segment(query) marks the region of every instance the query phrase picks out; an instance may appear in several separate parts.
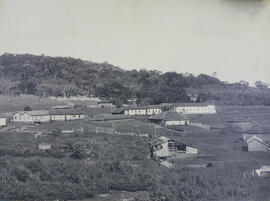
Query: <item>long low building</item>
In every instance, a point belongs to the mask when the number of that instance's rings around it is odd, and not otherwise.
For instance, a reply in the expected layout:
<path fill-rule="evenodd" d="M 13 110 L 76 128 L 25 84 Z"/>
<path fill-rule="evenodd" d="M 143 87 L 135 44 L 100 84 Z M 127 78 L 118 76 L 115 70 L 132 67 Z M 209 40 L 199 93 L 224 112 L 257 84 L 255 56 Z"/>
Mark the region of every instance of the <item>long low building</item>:
<path fill-rule="evenodd" d="M 162 112 L 161 107 L 162 106 L 156 105 L 152 105 L 148 106 L 134 106 L 121 108 L 115 109 L 116 110 L 112 111 L 112 114 L 124 114 L 128 116 L 143 115 L 153 115 L 158 114 Z"/>
<path fill-rule="evenodd" d="M 169 110 L 175 112 L 187 114 L 214 114 L 218 111 L 216 111 L 216 106 L 212 104 L 206 103 L 174 103 L 172 104 L 164 104 L 164 107 L 168 107 Z"/>
<path fill-rule="evenodd" d="M 85 115 L 83 111 L 73 110 L 53 110 L 49 111 L 45 110 L 40 110 L 42 111 L 20 111 L 13 114 L 13 122 L 33 123 L 37 122 L 41 122 L 60 121 L 66 121 L 71 120 L 84 119 L 85 117 Z"/>

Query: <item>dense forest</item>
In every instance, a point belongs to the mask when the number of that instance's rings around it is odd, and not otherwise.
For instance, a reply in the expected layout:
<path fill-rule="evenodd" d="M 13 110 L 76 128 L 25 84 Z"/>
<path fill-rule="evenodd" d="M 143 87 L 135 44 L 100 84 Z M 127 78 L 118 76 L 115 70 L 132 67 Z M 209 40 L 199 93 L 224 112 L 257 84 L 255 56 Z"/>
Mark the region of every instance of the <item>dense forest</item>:
<path fill-rule="evenodd" d="M 21 94 L 34 94 L 40 96 L 74 96 L 78 95 L 97 96 L 101 98 L 108 99 L 119 105 L 133 101 L 140 105 L 153 104 L 158 104 L 164 102 L 212 102 L 224 105 L 270 105 L 270 90 L 264 82 L 256 81 L 256 87 L 250 87 L 248 82 L 243 81 L 231 84 L 223 82 L 216 78 L 205 74 L 201 74 L 197 76 L 185 73 L 168 72 L 164 73 L 157 71 L 143 69 L 139 70 L 124 70 L 106 62 L 102 63 L 96 63 L 68 57 L 51 57 L 42 55 L 38 56 L 27 54 L 6 54 L 0 55 L 0 94 L 14 96 Z"/>

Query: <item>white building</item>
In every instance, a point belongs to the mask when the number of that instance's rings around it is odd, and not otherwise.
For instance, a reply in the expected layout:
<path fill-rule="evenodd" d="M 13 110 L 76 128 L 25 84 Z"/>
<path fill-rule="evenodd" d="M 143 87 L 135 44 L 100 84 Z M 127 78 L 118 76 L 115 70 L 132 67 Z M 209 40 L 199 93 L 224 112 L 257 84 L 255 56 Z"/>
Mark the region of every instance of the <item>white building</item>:
<path fill-rule="evenodd" d="M 170 110 L 176 112 L 187 114 L 215 114 L 217 112 L 216 109 L 215 105 L 202 103 L 176 103 L 178 104 L 173 104 L 169 105 Z"/>
<path fill-rule="evenodd" d="M 0 127 L 2 127 L 6 126 L 6 118 L 4 117 L 0 117 Z"/>
<path fill-rule="evenodd" d="M 144 106 L 142 107 L 132 107 L 124 109 L 124 114 L 127 115 L 151 115 L 158 114 L 162 112 L 160 106 Z"/>
<path fill-rule="evenodd" d="M 18 111 L 20 112 L 16 112 L 13 116 L 13 121 L 16 122 L 32 123 L 37 122 L 49 122 L 50 120 L 50 116 L 48 112 L 49 111 Z"/>
<path fill-rule="evenodd" d="M 267 166 L 261 166 L 261 168 L 257 169 L 255 169 L 255 171 L 257 174 L 257 175 L 261 177 L 268 176 L 270 175 L 270 166 L 269 165 Z"/>
<path fill-rule="evenodd" d="M 13 121 L 16 122 L 29 123 L 42 122 L 59 121 L 83 119 L 85 118 L 85 115 L 83 111 L 73 110 L 63 109 L 65 110 L 60 110 L 56 109 L 58 110 L 46 111 L 22 111 L 16 112 L 13 116 Z"/>

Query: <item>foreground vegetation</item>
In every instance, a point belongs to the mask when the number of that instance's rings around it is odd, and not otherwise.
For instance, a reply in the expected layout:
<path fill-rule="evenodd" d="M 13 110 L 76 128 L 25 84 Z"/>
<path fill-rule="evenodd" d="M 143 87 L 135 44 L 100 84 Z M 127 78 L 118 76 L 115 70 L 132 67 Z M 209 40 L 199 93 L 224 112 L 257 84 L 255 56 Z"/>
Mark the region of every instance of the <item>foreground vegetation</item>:
<path fill-rule="evenodd" d="M 109 135 L 100 133 L 96 134 L 87 131 L 83 133 L 65 134 L 55 133 L 38 138 L 31 138 L 32 134 L 13 134 L 1 133 L 0 166 L 0 198 L 11 200 L 49 200 L 58 199 L 63 200 L 82 199 L 86 198 L 95 200 L 97 195 L 114 191 L 126 191 L 130 192 L 143 191 L 148 192 L 148 196 L 136 200 L 170 201 L 197 200 L 203 201 L 217 200 L 235 197 L 239 198 L 247 198 L 253 194 L 257 189 L 257 178 L 250 178 L 244 179 L 241 169 L 237 165 L 221 166 L 195 169 L 180 167 L 168 169 L 158 165 L 158 161 L 148 160 L 149 150 L 147 139 L 138 137 Z M 44 152 L 38 150 L 37 145 L 44 141 L 52 144 L 52 150 Z"/>

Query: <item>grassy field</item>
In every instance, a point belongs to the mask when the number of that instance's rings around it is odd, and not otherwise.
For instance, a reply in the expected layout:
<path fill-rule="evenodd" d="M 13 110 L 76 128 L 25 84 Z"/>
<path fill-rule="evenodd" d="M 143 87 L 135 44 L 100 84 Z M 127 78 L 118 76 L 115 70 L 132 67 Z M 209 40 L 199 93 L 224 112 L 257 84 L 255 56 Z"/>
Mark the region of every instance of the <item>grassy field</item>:
<path fill-rule="evenodd" d="M 250 153 L 242 151 L 241 133 L 225 133 L 220 130 L 208 130 L 195 127 L 187 127 L 187 137 L 181 132 L 177 132 L 138 120 L 130 119 L 108 122 L 110 123 L 94 123 L 88 120 L 82 121 L 59 122 L 47 123 L 35 126 L 29 126 L 24 130 L 0 130 L 0 198 L 12 200 L 51 200 L 55 199 L 66 200 L 103 201 L 109 200 L 115 201 L 120 199 L 164 201 L 180 201 L 184 200 L 205 201 L 213 200 L 218 201 L 241 200 L 268 201 L 269 193 L 266 189 L 269 185 L 269 180 L 256 178 L 243 179 L 243 170 L 255 168 L 251 165 L 253 161 L 270 162 L 270 153 Z M 108 127 L 123 132 L 146 133 L 155 136 L 155 126 L 157 135 L 171 137 L 193 145 L 199 149 L 199 154 L 192 157 L 177 157 L 170 159 L 177 167 L 169 169 L 160 166 L 158 161 L 149 160 L 149 150 L 148 139 L 134 136 L 125 136 L 94 132 L 96 127 Z M 259 111 L 220 113 L 213 115 L 191 115 L 191 121 L 222 127 L 226 127 L 226 121 L 238 115 L 248 115 L 256 121 L 265 124 L 269 124 L 270 113 Z M 52 145 L 52 149 L 46 152 L 38 150 L 39 143 L 48 143 Z M 211 164 L 210 168 L 192 168 L 186 167 L 187 164 Z M 69 133 L 62 133 L 64 130 L 75 130 Z M 41 136 L 35 137 L 36 133 L 41 131 Z"/>
<path fill-rule="evenodd" d="M 37 96 L 33 95 L 21 95 L 14 97 L 9 97 L 1 95 L 0 96 L 0 112 L 7 112 L 22 111 L 26 106 L 30 106 L 33 110 L 37 110 L 48 109 L 51 107 L 61 104 L 61 103 L 56 100 L 54 100 L 47 98 L 41 98 Z"/>

